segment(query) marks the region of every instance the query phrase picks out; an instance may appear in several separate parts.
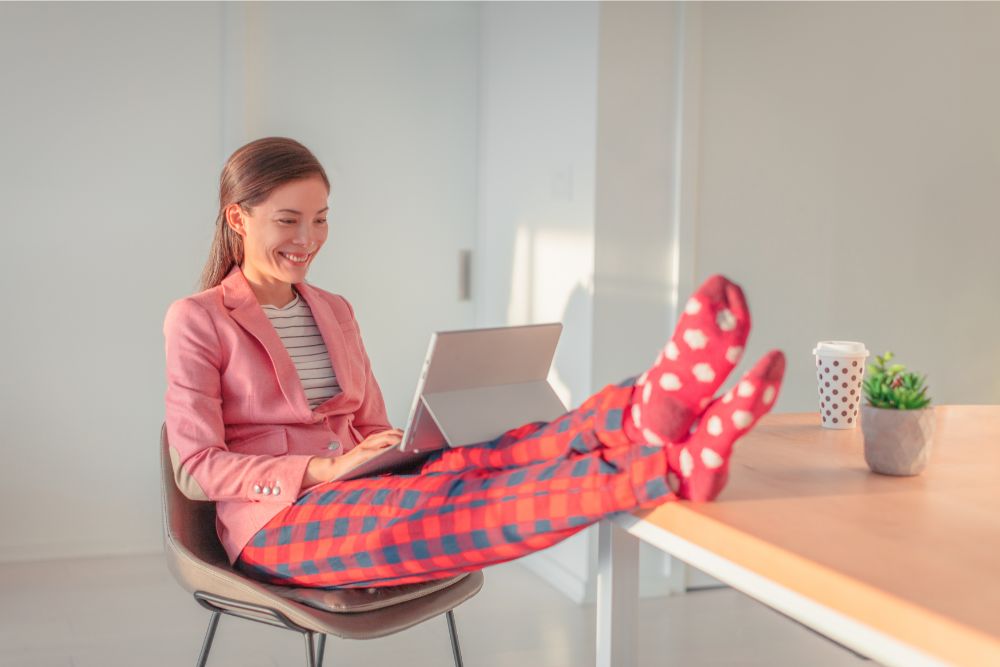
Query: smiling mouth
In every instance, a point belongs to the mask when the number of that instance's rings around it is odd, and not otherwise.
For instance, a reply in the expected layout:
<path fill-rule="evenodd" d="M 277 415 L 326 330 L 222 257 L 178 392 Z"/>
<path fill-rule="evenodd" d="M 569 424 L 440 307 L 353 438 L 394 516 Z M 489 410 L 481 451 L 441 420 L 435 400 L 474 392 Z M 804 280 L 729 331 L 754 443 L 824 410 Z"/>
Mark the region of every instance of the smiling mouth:
<path fill-rule="evenodd" d="M 278 251 L 280 255 L 290 262 L 296 265 L 302 265 L 306 264 L 311 256 L 311 254 L 298 255 L 294 254 L 290 254 Z"/>

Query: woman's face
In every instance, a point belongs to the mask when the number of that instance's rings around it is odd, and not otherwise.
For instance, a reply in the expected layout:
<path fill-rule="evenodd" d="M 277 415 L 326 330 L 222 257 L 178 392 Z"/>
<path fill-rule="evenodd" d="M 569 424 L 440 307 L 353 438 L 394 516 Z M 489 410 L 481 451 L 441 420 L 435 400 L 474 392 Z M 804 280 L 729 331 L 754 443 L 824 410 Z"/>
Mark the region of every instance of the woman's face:
<path fill-rule="evenodd" d="M 249 281 L 266 289 L 272 289 L 303 281 L 313 259 L 326 240 L 328 232 L 327 217 L 329 193 L 323 180 L 318 175 L 288 182 L 274 189 L 265 201 L 252 208 L 248 214 L 235 204 L 229 206 L 226 211 L 227 223 L 244 238 L 244 260 L 241 268 Z"/>

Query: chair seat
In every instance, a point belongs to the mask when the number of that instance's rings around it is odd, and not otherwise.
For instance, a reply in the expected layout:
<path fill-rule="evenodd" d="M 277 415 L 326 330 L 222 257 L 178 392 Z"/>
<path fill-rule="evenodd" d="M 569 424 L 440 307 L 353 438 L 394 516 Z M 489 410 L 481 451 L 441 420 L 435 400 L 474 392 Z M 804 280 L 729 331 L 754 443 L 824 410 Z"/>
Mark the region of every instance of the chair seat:
<path fill-rule="evenodd" d="M 182 546 L 168 539 L 166 546 L 168 565 L 178 582 L 192 593 L 198 591 L 274 609 L 282 613 L 293 622 L 309 630 L 348 639 L 371 639 L 396 633 L 451 610 L 480 591 L 484 581 L 482 571 L 476 571 L 437 581 L 386 587 L 375 587 L 371 594 L 368 588 L 331 590 L 277 586 L 250 579 L 225 564 L 210 564 L 196 558 Z"/>
<path fill-rule="evenodd" d="M 292 587 L 263 584 L 266 588 L 279 595 L 320 610 L 338 613 L 360 613 L 372 611 L 418 598 L 452 586 L 469 574 L 464 573 L 459 575 L 438 580 L 403 585 L 337 589 L 323 589 L 304 587 Z"/>

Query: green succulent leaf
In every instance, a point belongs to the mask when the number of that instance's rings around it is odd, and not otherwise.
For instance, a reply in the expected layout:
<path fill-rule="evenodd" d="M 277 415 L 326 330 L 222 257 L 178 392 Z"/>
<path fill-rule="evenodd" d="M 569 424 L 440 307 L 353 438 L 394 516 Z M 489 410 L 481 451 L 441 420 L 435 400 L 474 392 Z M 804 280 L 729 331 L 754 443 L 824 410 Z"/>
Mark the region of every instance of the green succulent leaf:
<path fill-rule="evenodd" d="M 914 372 L 907 372 L 904 365 L 896 363 L 886 368 L 886 363 L 894 358 L 894 354 L 889 350 L 884 354 L 876 357 L 876 363 L 868 365 L 868 374 L 862 383 L 863 394 L 871 406 L 875 407 L 897 409 L 920 409 L 930 404 L 931 400 L 927 395 L 926 375 L 921 376 Z"/>

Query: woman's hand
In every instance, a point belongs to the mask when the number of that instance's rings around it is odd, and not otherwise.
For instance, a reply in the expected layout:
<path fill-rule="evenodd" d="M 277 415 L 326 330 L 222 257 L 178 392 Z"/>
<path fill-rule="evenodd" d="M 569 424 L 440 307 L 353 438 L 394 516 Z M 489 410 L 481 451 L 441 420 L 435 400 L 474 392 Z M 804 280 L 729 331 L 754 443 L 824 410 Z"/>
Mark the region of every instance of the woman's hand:
<path fill-rule="evenodd" d="M 378 451 L 385 448 L 399 444 L 402 441 L 403 431 L 399 429 L 392 429 L 371 434 L 344 456 L 347 456 L 358 449 L 373 450 Z M 370 454 L 367 458 L 371 458 Z"/>
<path fill-rule="evenodd" d="M 372 458 L 384 449 L 397 445 L 401 442 L 403 431 L 396 429 L 390 429 L 385 431 L 371 434 L 348 452 L 336 458 L 320 457 L 315 457 L 309 461 L 303 481 L 304 487 L 332 480 L 344 472 Z"/>

